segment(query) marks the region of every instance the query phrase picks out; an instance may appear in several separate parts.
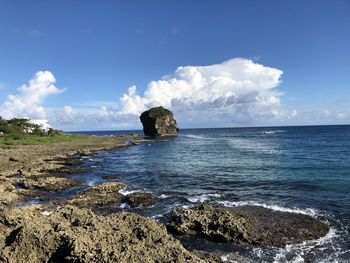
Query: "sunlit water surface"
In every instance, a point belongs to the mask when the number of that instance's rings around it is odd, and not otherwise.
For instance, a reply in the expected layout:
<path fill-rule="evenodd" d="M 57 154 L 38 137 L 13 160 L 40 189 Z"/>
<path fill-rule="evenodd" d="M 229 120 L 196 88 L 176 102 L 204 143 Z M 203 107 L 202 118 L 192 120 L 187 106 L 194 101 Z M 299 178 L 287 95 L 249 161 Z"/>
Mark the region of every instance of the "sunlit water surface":
<path fill-rule="evenodd" d="M 224 129 L 202 129 L 182 130 L 178 137 L 165 138 L 160 142 L 147 142 L 140 145 L 119 150 L 103 152 L 84 159 L 84 165 L 92 168 L 92 172 L 83 176 L 88 186 L 104 182 L 103 176 L 113 177 L 130 185 L 134 191 L 152 191 L 160 200 L 151 208 L 135 211 L 144 215 L 151 216 L 160 221 L 164 220 L 169 212 L 176 207 L 189 207 L 205 202 L 230 206 L 236 206 L 249 204 L 262 206 L 284 211 L 305 213 L 327 222 L 331 228 L 330 233 L 322 239 L 280 249 L 244 246 L 237 246 L 230 244 L 214 244 L 204 240 L 198 240 L 185 245 L 218 253 L 229 262 L 350 262 L 350 236 L 349 232 L 350 218 L 350 126 L 317 126 L 311 127 L 248 128 Z M 98 135 L 111 135 L 117 132 L 89 132 Z"/>

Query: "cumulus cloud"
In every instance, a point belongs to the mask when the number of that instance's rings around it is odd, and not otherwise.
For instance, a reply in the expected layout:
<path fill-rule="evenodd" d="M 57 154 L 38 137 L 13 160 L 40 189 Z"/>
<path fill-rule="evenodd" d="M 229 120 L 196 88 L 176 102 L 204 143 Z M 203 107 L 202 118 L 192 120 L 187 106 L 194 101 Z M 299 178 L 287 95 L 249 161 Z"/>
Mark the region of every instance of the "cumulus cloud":
<path fill-rule="evenodd" d="M 114 110 L 112 109 L 102 108 L 100 114 L 105 118 L 109 118 L 115 121 L 120 121 L 124 119 L 136 119 L 142 111 L 148 108 L 160 105 L 173 110 L 179 119 L 186 122 L 201 121 L 201 118 L 206 119 L 229 121 L 227 124 L 249 122 L 258 118 L 277 118 L 285 113 L 280 110 L 280 97 L 282 94 L 275 89 L 281 81 L 282 70 L 265 66 L 248 59 L 239 58 L 235 58 L 226 61 L 220 64 L 205 66 L 182 66 L 177 68 L 174 73 L 164 76 L 162 79 L 150 82 L 142 96 L 138 94 L 135 86 L 129 87 L 128 92 L 123 95 L 119 100 L 119 107 Z"/>
<path fill-rule="evenodd" d="M 56 110 L 55 115 L 55 123 L 64 124 L 62 125 L 73 124 L 80 124 L 84 122 L 85 120 L 84 116 L 81 114 L 77 112 L 70 106 L 65 106 L 61 109 Z"/>
<path fill-rule="evenodd" d="M 45 99 L 50 95 L 58 94 L 64 91 L 64 90 L 58 88 L 54 85 L 56 81 L 54 75 L 49 71 L 38 71 L 34 76 L 27 84 L 25 84 L 18 88 L 18 95 L 8 95 L 7 99 L 0 107 L 0 115 L 4 118 L 9 119 L 15 117 L 43 118 L 46 118 L 46 109 L 42 105 Z"/>
<path fill-rule="evenodd" d="M 299 112 L 296 116 L 296 120 L 302 122 L 306 122 L 310 123 L 315 122 L 333 122 L 338 123 L 342 121 L 349 121 L 350 117 L 350 112 L 345 110 L 329 109 L 324 109 L 315 109 L 303 110 L 299 110 Z"/>

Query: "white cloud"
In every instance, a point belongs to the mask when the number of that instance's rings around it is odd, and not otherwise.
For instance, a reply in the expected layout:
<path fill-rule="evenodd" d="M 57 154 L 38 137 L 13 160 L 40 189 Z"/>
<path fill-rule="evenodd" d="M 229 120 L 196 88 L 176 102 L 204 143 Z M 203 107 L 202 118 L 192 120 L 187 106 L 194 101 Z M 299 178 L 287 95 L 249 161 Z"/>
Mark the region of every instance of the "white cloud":
<path fill-rule="evenodd" d="M 343 121 L 349 122 L 350 118 L 350 112 L 345 110 L 333 109 L 328 109 L 322 108 L 324 109 L 317 109 L 299 110 L 299 112 L 296 116 L 296 120 L 301 123 L 305 122 L 308 123 L 312 123 L 314 122 L 319 123 L 323 123 L 323 122 L 327 123 L 331 122 L 336 123 L 340 123 Z"/>
<path fill-rule="evenodd" d="M 43 108 L 44 102 L 47 97 L 65 91 L 54 86 L 56 81 L 52 73 L 48 71 L 39 71 L 28 83 L 20 87 L 17 94 L 8 96 L 4 103 L 0 104 L 0 116 L 8 119 L 13 117 L 46 118 L 57 128 L 68 130 L 115 129 L 132 129 L 141 127 L 139 117 L 142 112 L 151 107 L 161 105 L 173 111 L 180 127 L 208 127 L 268 125 L 315 124 L 321 123 L 326 124 L 346 123 L 350 121 L 350 113 L 346 103 L 333 105 L 321 106 L 317 109 L 289 108 L 281 103 L 283 93 L 279 91 L 278 87 L 281 82 L 282 70 L 265 66 L 252 60 L 240 58 L 234 58 L 219 64 L 204 66 L 185 66 L 179 67 L 171 74 L 165 76 L 158 80 L 150 81 L 142 94 L 138 93 L 136 86 L 129 87 L 126 93 L 121 96 L 118 101 L 91 101 L 84 103 L 77 101 L 76 107 L 66 106 L 59 108 Z"/>
<path fill-rule="evenodd" d="M 278 69 L 264 66 L 248 59 L 234 58 L 219 64 L 204 66 L 190 66 L 178 67 L 175 72 L 164 77 L 160 80 L 150 82 L 142 96 L 138 95 L 135 86 L 130 87 L 127 92 L 119 100 L 119 108 L 113 109 L 102 108 L 101 115 L 105 118 L 109 118 L 115 122 L 127 119 L 134 125 L 138 122 L 138 116 L 148 108 L 161 105 L 174 111 L 178 119 L 186 123 L 201 122 L 222 122 L 228 125 L 235 123 L 247 123 L 258 119 L 277 118 L 287 114 L 280 109 L 280 98 L 282 94 L 275 89 L 281 82 L 282 71 Z"/>
<path fill-rule="evenodd" d="M 65 106 L 61 109 L 56 110 L 54 118 L 55 118 L 55 123 L 57 123 L 65 125 L 70 124 L 80 124 L 84 122 L 85 120 L 84 116 L 81 114 L 77 112 L 70 106 Z"/>
<path fill-rule="evenodd" d="M 58 94 L 65 91 L 57 88 L 54 84 L 56 81 L 53 74 L 49 71 L 40 71 L 35 74 L 35 76 L 27 83 L 18 88 L 18 95 L 8 95 L 7 99 L 0 107 L 0 115 L 4 118 L 9 119 L 15 117 L 23 117 L 25 116 L 31 118 L 46 118 L 46 111 L 42 104 L 46 98 L 50 95 Z"/>

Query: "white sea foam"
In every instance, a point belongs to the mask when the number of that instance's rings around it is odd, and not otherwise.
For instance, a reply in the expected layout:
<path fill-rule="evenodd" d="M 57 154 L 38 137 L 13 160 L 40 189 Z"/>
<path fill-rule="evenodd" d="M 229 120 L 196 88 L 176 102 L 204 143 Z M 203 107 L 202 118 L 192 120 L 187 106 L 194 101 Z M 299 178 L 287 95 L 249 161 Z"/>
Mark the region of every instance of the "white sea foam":
<path fill-rule="evenodd" d="M 164 199 L 171 197 L 169 195 L 161 194 L 159 197 L 159 198 Z"/>
<path fill-rule="evenodd" d="M 330 230 L 327 235 L 319 239 L 306 241 L 300 244 L 292 245 L 288 245 L 284 248 L 279 249 L 274 258 L 272 263 L 281 263 L 287 262 L 294 263 L 305 262 L 304 255 L 309 253 L 315 249 L 321 250 L 321 251 L 333 243 L 334 240 L 337 236 L 336 230 L 334 228 L 330 228 Z M 337 259 L 337 252 L 327 258 L 320 259 L 316 262 L 323 263 L 328 263 L 332 262 L 335 263 L 339 262 Z"/>
<path fill-rule="evenodd" d="M 289 207 L 285 207 L 273 204 L 269 204 L 261 203 L 253 201 L 218 201 L 217 203 L 224 206 L 229 207 L 246 206 L 244 205 L 258 206 L 271 209 L 277 211 L 287 212 L 294 213 L 307 214 L 305 215 L 315 216 L 318 214 L 317 210 L 310 208 L 301 209 L 296 207 L 291 208 Z"/>
<path fill-rule="evenodd" d="M 96 185 L 97 181 L 97 179 L 92 179 L 88 181 L 87 180 L 87 184 L 89 187 L 94 186 Z"/>
<path fill-rule="evenodd" d="M 122 189 L 118 191 L 119 193 L 125 196 L 129 195 L 133 193 L 140 192 L 140 190 L 134 190 L 126 189 Z"/>
<path fill-rule="evenodd" d="M 221 256 L 221 260 L 224 262 L 235 262 L 230 260 L 229 259 L 229 254 Z"/>
<path fill-rule="evenodd" d="M 164 210 L 165 211 L 164 214 L 169 213 L 173 210 L 179 208 L 187 209 L 191 208 L 195 206 L 195 204 L 191 205 L 184 205 L 179 202 L 177 202 L 167 205 L 166 206 Z"/>
<path fill-rule="evenodd" d="M 305 259 L 306 255 L 312 254 L 318 251 L 321 256 L 314 262 L 321 263 L 345 263 L 344 260 L 339 259 L 339 255 L 341 255 L 340 249 L 336 249 L 335 240 L 338 236 L 334 228 L 331 228 L 327 235 L 319 239 L 306 241 L 300 244 L 292 245 L 288 245 L 284 248 L 274 249 L 275 255 L 273 259 L 266 261 L 261 262 L 286 263 L 299 263 L 310 262 Z M 236 253 L 231 253 L 221 256 L 221 260 L 224 262 L 257 262 L 239 255 L 236 251 Z M 257 248 L 252 248 L 252 253 L 255 258 L 264 258 L 265 248 Z M 322 254 L 323 250 L 328 248 L 331 247 L 335 252 L 325 258 Z M 272 252 L 270 250 L 269 254 Z"/>
<path fill-rule="evenodd" d="M 254 253 L 257 257 L 261 258 L 264 253 L 263 249 L 259 247 L 255 247 L 254 249 L 253 247 L 253 255 Z"/>
<path fill-rule="evenodd" d="M 273 154 L 279 153 L 279 151 L 274 144 L 268 143 L 263 142 L 258 140 L 254 140 L 243 138 L 227 138 L 226 141 L 229 146 L 234 149 L 237 149 L 245 151 L 256 152 L 261 152 Z"/>
<path fill-rule="evenodd" d="M 253 263 L 250 260 L 241 256 L 237 253 L 229 253 L 231 254 L 227 254 L 223 255 L 220 257 L 222 262 L 237 263 Z"/>
<path fill-rule="evenodd" d="M 182 135 L 182 137 L 183 137 L 191 139 L 202 140 L 208 140 L 209 138 L 203 136 L 191 134 L 185 134 L 187 135 Z"/>
<path fill-rule="evenodd" d="M 164 217 L 164 215 L 162 214 L 158 214 L 151 217 L 157 221 Z"/>
<path fill-rule="evenodd" d="M 280 133 L 287 132 L 284 130 L 266 130 L 268 131 L 263 131 L 263 134 L 271 134 Z"/>
<path fill-rule="evenodd" d="M 201 202 L 202 203 L 207 201 L 213 197 L 217 197 L 216 198 L 220 197 L 220 195 L 216 193 L 210 193 L 208 194 L 204 194 L 195 196 L 187 197 L 187 200 L 193 203 Z"/>
<path fill-rule="evenodd" d="M 130 206 L 126 203 L 122 203 L 119 207 L 122 209 L 130 208 Z"/>

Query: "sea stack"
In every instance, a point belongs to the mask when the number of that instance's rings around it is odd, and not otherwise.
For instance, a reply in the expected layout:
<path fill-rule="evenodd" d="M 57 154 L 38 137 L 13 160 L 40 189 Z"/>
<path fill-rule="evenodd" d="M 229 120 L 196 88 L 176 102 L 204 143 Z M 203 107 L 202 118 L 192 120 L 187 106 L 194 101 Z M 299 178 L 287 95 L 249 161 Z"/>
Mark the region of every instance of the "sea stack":
<path fill-rule="evenodd" d="M 143 129 L 145 136 L 172 136 L 176 135 L 179 130 L 176 126 L 176 121 L 174 118 L 173 113 L 169 110 L 160 106 L 149 109 L 141 114 L 140 119 L 143 125 Z"/>

